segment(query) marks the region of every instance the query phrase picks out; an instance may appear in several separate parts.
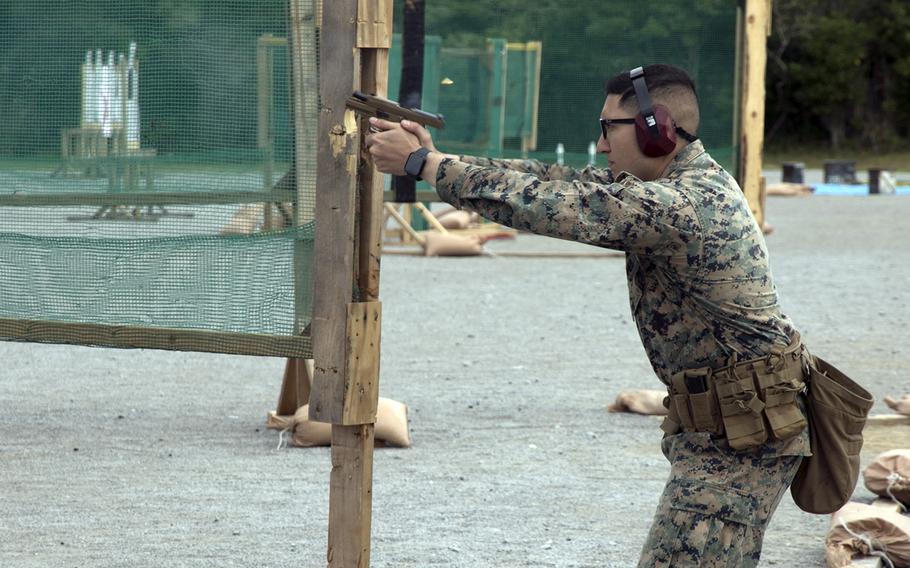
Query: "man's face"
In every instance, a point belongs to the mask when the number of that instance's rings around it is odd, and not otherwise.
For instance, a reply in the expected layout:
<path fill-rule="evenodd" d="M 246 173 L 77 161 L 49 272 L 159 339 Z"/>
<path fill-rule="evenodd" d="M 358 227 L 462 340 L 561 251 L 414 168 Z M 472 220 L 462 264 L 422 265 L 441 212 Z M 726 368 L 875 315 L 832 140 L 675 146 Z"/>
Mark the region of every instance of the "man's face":
<path fill-rule="evenodd" d="M 607 154 L 609 159 L 609 166 L 615 176 L 624 171 L 646 181 L 655 179 L 655 163 L 641 152 L 637 142 L 634 124 L 615 124 L 608 127 L 607 138 L 601 136 L 597 146 L 598 152 Z M 612 119 L 619 119 L 634 118 L 635 112 L 627 108 L 619 107 L 620 96 L 611 94 L 607 96 L 604 106 L 601 113 L 601 118 Z"/>

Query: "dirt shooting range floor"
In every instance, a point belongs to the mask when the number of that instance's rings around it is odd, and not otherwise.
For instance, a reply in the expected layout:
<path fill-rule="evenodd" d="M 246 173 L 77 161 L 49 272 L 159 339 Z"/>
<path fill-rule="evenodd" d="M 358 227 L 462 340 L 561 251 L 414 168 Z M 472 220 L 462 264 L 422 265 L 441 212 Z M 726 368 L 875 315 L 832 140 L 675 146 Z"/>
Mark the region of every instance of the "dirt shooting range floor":
<path fill-rule="evenodd" d="M 393 256 L 383 259 L 382 290 L 384 319 L 381 394 L 408 403 L 414 444 L 410 449 L 378 449 L 374 465 L 372 565 L 379 567 L 634 567 L 669 467 L 659 451 L 658 418 L 606 412 L 619 390 L 658 387 L 630 318 L 622 258 L 433 258 Z M 277 448 L 279 434 L 264 427 L 266 412 L 275 407 L 284 360 L 202 354 L 0 343 L 0 564 L 3 568 L 132 566 L 313 567 L 325 565 L 330 460 L 328 449 Z M 873 413 L 890 413 L 880 398 L 910 392 L 910 311 L 907 306 L 910 263 L 907 233 L 910 197 L 768 198 L 768 218 L 777 230 L 767 238 L 784 311 L 792 316 L 811 348 L 863 383 L 878 399 Z M 823 543 L 830 518 L 800 513 L 787 494 L 767 534 L 762 566 L 823 566 Z M 524 234 L 515 241 L 491 242 L 491 250 L 595 250 Z M 860 486 L 855 498 L 870 500 L 872 495 Z M 907 446 L 910 440 L 897 438 L 892 447 Z M 863 467 L 875 456 L 866 452 Z"/>

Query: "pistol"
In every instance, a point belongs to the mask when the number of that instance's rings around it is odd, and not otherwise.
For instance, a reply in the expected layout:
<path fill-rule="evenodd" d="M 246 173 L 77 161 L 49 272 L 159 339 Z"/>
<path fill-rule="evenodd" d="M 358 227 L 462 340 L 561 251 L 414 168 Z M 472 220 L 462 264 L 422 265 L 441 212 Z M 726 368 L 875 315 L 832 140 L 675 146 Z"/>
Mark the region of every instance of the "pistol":
<path fill-rule="evenodd" d="M 444 115 L 431 113 L 415 108 L 406 108 L 393 101 L 378 96 L 366 94 L 356 90 L 346 101 L 346 106 L 351 109 L 366 116 L 371 116 L 395 122 L 399 122 L 404 119 L 419 123 L 424 126 L 430 126 L 442 129 L 445 125 Z"/>

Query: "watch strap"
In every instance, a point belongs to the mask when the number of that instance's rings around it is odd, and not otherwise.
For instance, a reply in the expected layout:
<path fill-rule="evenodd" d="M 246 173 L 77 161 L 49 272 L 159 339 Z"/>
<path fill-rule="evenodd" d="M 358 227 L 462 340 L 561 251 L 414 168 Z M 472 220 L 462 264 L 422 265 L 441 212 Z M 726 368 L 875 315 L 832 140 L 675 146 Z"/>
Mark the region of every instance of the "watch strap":
<path fill-rule="evenodd" d="M 409 155 L 405 164 L 405 170 L 406 174 L 416 180 L 421 180 L 420 173 L 422 170 L 426 161 L 427 155 L 431 152 L 426 148 L 420 147 Z"/>

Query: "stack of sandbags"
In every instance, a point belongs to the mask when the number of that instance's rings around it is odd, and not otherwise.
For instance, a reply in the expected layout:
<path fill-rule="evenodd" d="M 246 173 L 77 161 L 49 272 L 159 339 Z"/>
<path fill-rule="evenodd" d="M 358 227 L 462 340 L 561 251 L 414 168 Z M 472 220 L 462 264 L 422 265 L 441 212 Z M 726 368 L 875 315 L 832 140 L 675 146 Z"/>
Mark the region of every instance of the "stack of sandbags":
<path fill-rule="evenodd" d="M 863 472 L 865 486 L 874 493 L 883 497 L 870 505 L 854 502 L 848 503 L 832 516 L 832 523 L 826 542 L 826 557 L 829 568 L 842 568 L 852 566 L 856 556 L 873 557 L 886 557 L 894 567 L 910 567 L 910 517 L 906 514 L 910 499 L 910 449 L 897 449 L 879 454 Z"/>
<path fill-rule="evenodd" d="M 282 416 L 270 415 L 268 427 L 274 429 L 287 430 L 291 432 L 291 444 L 300 447 L 325 446 L 331 446 L 331 424 L 309 420 L 309 408 L 307 404 L 298 409 L 293 416 Z M 407 418 L 407 406 L 403 403 L 385 398 L 379 397 L 374 433 L 375 445 L 381 445 L 401 447 L 409 447 L 411 443 Z"/>

